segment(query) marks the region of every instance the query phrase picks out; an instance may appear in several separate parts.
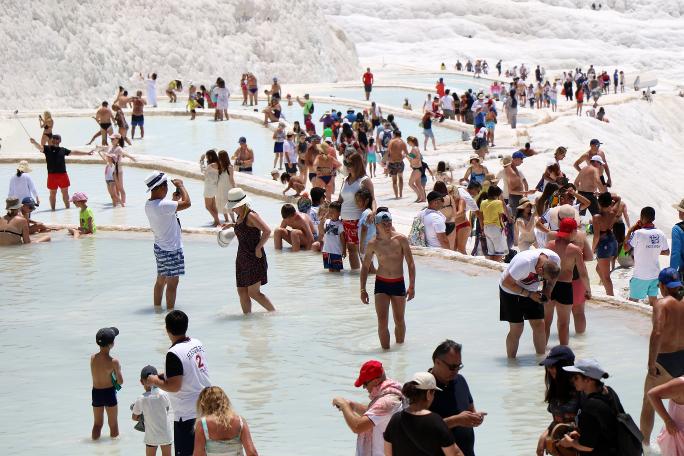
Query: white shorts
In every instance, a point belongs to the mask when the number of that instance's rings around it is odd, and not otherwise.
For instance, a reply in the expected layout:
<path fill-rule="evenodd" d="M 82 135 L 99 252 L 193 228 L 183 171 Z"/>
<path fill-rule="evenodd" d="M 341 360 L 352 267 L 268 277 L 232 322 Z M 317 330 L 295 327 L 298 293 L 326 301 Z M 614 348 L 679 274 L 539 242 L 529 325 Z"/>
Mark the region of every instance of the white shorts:
<path fill-rule="evenodd" d="M 496 225 L 484 225 L 484 233 L 486 238 L 488 255 L 504 255 L 508 253 L 507 243 L 502 228 Z"/>

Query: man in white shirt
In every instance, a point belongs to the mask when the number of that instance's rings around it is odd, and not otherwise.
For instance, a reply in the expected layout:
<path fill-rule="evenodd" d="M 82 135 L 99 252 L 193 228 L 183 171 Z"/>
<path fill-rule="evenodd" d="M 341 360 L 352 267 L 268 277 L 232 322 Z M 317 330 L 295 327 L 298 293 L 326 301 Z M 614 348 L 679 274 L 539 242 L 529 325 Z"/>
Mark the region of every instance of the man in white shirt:
<path fill-rule="evenodd" d="M 350 430 L 358 435 L 356 456 L 385 456 L 383 434 L 393 414 L 400 411 L 402 407 L 403 394 L 401 392 L 402 385 L 394 380 L 387 378 L 381 363 L 375 360 L 370 360 L 363 364 L 360 370 L 359 376 L 355 382 L 356 387 L 363 387 L 368 391 L 370 403 L 366 405 L 339 397 L 333 399 L 333 405 L 341 411 Z"/>
<path fill-rule="evenodd" d="M 288 131 L 286 135 L 286 140 L 283 145 L 284 158 L 285 164 L 285 168 L 286 172 L 292 176 L 296 176 L 298 170 L 297 165 L 298 159 L 298 155 L 296 147 L 294 143 L 294 132 Z"/>
<path fill-rule="evenodd" d="M 438 248 L 449 249 L 449 242 L 446 233 L 446 218 L 440 210 L 443 206 L 443 195 L 432 190 L 427 196 L 428 206 L 423 212 L 423 222 L 425 229 L 425 235 L 428 246 Z"/>
<path fill-rule="evenodd" d="M 500 284 L 500 321 L 508 321 L 510 328 L 506 340 L 507 357 L 516 358 L 520 338 L 524 329 L 524 320 L 528 320 L 533 333 L 533 341 L 537 355 L 545 354 L 546 338 L 544 324 L 544 302 L 550 299 L 556 281 L 560 273 L 560 257 L 550 249 L 535 249 L 521 252 L 514 256 L 507 268 L 501 275 Z M 541 281 L 545 283 L 541 291 L 537 290 Z"/>
<path fill-rule="evenodd" d="M 181 237 L 181 227 L 177 215 L 177 211 L 185 210 L 191 206 L 190 198 L 181 179 L 171 180 L 177 190 L 173 193 L 179 200 L 164 201 L 168 191 L 167 177 L 164 172 L 154 171 L 145 180 L 147 191 L 151 193 L 150 199 L 146 202 L 145 209 L 154 237 L 154 251 L 157 267 L 157 279 L 154 286 L 154 307 L 160 307 L 165 287 L 167 309 L 171 310 L 175 306 L 176 292 L 180 276 L 184 274 L 184 258 Z"/>
<path fill-rule="evenodd" d="M 630 290 L 629 299 L 636 302 L 647 297 L 651 306 L 655 304 L 658 294 L 658 278 L 661 268 L 659 262 L 659 255 L 669 255 L 669 245 L 664 233 L 653 225 L 655 218 L 655 210 L 651 207 L 645 207 L 641 210 L 640 219 L 628 232 L 626 236 L 627 242 L 625 246 L 626 251 L 632 250 L 634 258 L 634 264 L 633 275 L 630 281 Z"/>
<path fill-rule="evenodd" d="M 455 120 L 455 104 L 454 99 L 450 93 L 450 89 L 445 89 L 445 95 L 440 100 L 441 105 L 444 117 L 447 119 Z"/>
<path fill-rule="evenodd" d="M 189 319 L 185 313 L 179 310 L 173 310 L 166 315 L 165 320 L 166 331 L 172 345 L 166 355 L 165 368 L 165 373 L 157 375 L 149 375 L 146 382 L 169 393 L 169 397 L 174 414 L 174 444 L 176 456 L 192 456 L 194 449 L 194 429 L 195 425 L 197 400 L 202 390 L 207 387 L 212 386 L 208 371 L 206 354 L 202 342 L 186 335 Z"/>

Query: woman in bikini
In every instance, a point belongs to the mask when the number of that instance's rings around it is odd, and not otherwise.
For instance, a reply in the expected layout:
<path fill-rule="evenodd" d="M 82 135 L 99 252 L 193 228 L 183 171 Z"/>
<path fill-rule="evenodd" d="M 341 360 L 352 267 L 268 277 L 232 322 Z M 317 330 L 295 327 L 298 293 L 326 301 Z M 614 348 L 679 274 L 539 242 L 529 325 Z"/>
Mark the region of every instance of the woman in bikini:
<path fill-rule="evenodd" d="M 598 200 L 600 212 L 593 216 L 592 223 L 594 231 L 592 250 L 596 253 L 597 263 L 596 270 L 605 289 L 607 295 L 613 296 L 613 284 L 610 276 L 612 259 L 617 256 L 619 247 L 613 231 L 613 227 L 616 221 L 623 211 L 623 204 L 619 196 L 606 192 L 599 195 Z"/>
<path fill-rule="evenodd" d="M 417 196 L 416 203 L 425 202 L 426 198 L 425 190 L 421 184 L 422 166 L 422 156 L 417 138 L 410 136 L 407 139 L 407 143 L 411 148 L 407 156 L 412 170 L 408 183 L 410 188 L 414 190 Z"/>
<path fill-rule="evenodd" d="M 340 164 L 331 152 L 333 149 L 325 143 L 318 146 L 318 154 L 313 162 L 313 167 L 316 173 L 316 175 L 313 181 L 313 186 L 325 189 L 326 193 L 326 200 L 330 202 L 333 191 L 333 182 L 332 182 L 335 170 L 340 167 Z"/>
<path fill-rule="evenodd" d="M 0 246 L 27 244 L 31 242 L 29 234 L 29 225 L 27 220 L 19 214 L 22 206 L 21 202 L 16 198 L 6 198 L 6 215 L 0 218 Z"/>
<path fill-rule="evenodd" d="M 454 250 L 456 242 L 456 235 L 454 217 L 458 203 L 457 197 L 452 196 L 449 192 L 447 186 L 444 182 L 438 181 L 434 183 L 433 191 L 434 191 L 444 195 L 443 202 L 444 204 L 440 211 L 446 218 L 445 224 L 446 228 L 445 234 L 446 234 L 451 249 Z"/>
<path fill-rule="evenodd" d="M 40 126 L 43 130 L 40 142 L 41 147 L 47 145 L 48 140 L 52 138 L 52 133 L 54 125 L 54 121 L 49 111 L 45 111 L 42 116 L 38 115 Z"/>
<path fill-rule="evenodd" d="M 123 171 L 123 166 L 122 162 L 123 158 L 127 158 L 135 162 L 135 158 L 124 151 L 123 148 L 124 142 L 122 137 L 117 133 L 110 137 L 111 141 L 111 145 L 110 150 L 106 153 L 112 158 L 112 162 L 114 166 L 113 172 L 113 176 L 119 203 L 124 207 L 126 203 L 126 193 L 124 188 Z"/>
<path fill-rule="evenodd" d="M 471 233 L 471 224 L 467 217 L 467 207 L 465 199 L 462 198 L 458 187 L 453 185 L 447 185 L 447 192 L 451 199 L 453 207 L 453 221 L 455 225 L 454 233 L 455 241 L 453 249 L 463 254 L 466 254 L 466 245 Z"/>
<path fill-rule="evenodd" d="M 481 164 L 481 159 L 478 155 L 474 154 L 469 157 L 469 162 L 470 166 L 468 167 L 462 181 L 469 182 L 473 181 L 483 185 L 486 176 L 489 173 L 488 168 Z"/>
<path fill-rule="evenodd" d="M 117 104 L 112 105 L 112 110 L 114 111 L 115 115 L 114 119 L 117 125 L 118 129 L 118 133 L 123 140 L 129 145 L 133 144 L 127 136 L 129 125 L 127 121 L 123 109 Z"/>

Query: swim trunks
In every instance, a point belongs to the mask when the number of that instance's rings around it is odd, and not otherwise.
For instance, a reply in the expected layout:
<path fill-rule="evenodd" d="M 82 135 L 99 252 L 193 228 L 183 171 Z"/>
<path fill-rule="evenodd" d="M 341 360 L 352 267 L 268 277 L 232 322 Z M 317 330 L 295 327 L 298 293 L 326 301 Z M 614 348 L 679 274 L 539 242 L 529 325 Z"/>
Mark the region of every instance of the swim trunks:
<path fill-rule="evenodd" d="M 323 252 L 323 260 L 324 268 L 326 269 L 339 271 L 343 269 L 343 263 L 342 256 L 338 254 L 328 253 Z"/>
<path fill-rule="evenodd" d="M 596 251 L 596 255 L 598 259 L 606 259 L 617 256 L 618 250 L 618 246 L 617 241 L 613 233 L 609 231 L 609 232 L 601 235 L 597 244 Z"/>
<path fill-rule="evenodd" d="M 352 244 L 357 245 L 359 244 L 358 229 L 358 220 L 342 220 L 343 224 L 345 238 L 346 244 Z"/>
<path fill-rule="evenodd" d="M 64 189 L 70 187 L 70 181 L 67 173 L 48 173 L 47 182 L 47 188 L 50 190 L 56 190 L 60 188 Z"/>
<path fill-rule="evenodd" d="M 404 163 L 403 161 L 401 162 L 389 162 L 387 166 L 390 176 L 394 176 L 403 173 L 404 169 Z"/>
<path fill-rule="evenodd" d="M 154 251 L 157 267 L 157 275 L 165 277 L 175 277 L 184 275 L 184 256 L 182 248 L 174 251 L 167 251 L 163 250 L 154 243 Z"/>
<path fill-rule="evenodd" d="M 433 129 L 423 129 L 423 133 L 426 138 L 433 138 L 434 140 L 434 134 L 432 130 Z"/>
<path fill-rule="evenodd" d="M 375 295 L 380 294 L 384 294 L 390 296 L 406 296 L 406 289 L 404 279 L 403 277 L 390 279 L 381 277 L 376 275 L 376 279 L 375 283 L 374 292 Z"/>
<path fill-rule="evenodd" d="M 144 115 L 132 115 L 131 120 L 131 125 L 134 126 L 140 126 L 140 127 L 144 126 Z"/>
<path fill-rule="evenodd" d="M 376 153 L 368 153 L 367 156 L 367 163 L 376 163 L 377 161 L 377 157 Z"/>
<path fill-rule="evenodd" d="M 117 406 L 116 390 L 113 386 L 112 387 L 100 389 L 94 388 L 92 390 L 92 407 L 113 407 Z"/>
<path fill-rule="evenodd" d="M 370 93 L 372 90 L 372 85 L 364 85 L 364 90 L 366 93 Z"/>
<path fill-rule="evenodd" d="M 238 171 L 243 172 L 252 172 L 252 167 L 250 166 L 248 167 L 240 167 L 239 166 Z"/>
<path fill-rule="evenodd" d="M 563 282 L 557 281 L 554 287 L 551 295 L 551 299 L 556 301 L 561 304 L 568 305 L 572 305 L 574 301 L 572 282 Z"/>
<path fill-rule="evenodd" d="M 658 285 L 658 279 L 654 279 L 648 280 L 631 277 L 629 284 L 630 291 L 629 293 L 629 297 L 635 299 L 643 299 L 647 297 L 657 297 L 659 288 Z"/>
<path fill-rule="evenodd" d="M 505 291 L 500 287 L 500 321 L 507 321 L 511 323 L 522 323 L 526 320 L 539 320 L 544 318 L 544 309 L 543 304 L 539 303 L 528 297 L 512 294 Z"/>
<path fill-rule="evenodd" d="M 108 130 L 111 126 L 113 124 L 109 123 L 99 123 L 100 126 L 102 130 Z"/>
<path fill-rule="evenodd" d="M 258 88 L 257 87 L 253 87 L 248 89 L 250 93 L 255 94 L 258 90 Z"/>
<path fill-rule="evenodd" d="M 591 214 L 594 215 L 598 214 L 600 211 L 600 209 L 597 198 L 593 192 L 589 192 L 579 191 L 578 193 L 588 199 L 590 202 L 589 208 L 580 211 L 580 214 L 583 215 L 585 214 L 587 209 L 588 209 Z"/>
<path fill-rule="evenodd" d="M 285 164 L 285 169 L 288 174 L 292 175 L 296 175 L 298 170 L 297 164 Z"/>
<path fill-rule="evenodd" d="M 656 362 L 662 366 L 674 379 L 683 375 L 684 375 L 684 350 L 679 350 L 681 351 L 666 353 L 660 353 L 657 355 Z"/>

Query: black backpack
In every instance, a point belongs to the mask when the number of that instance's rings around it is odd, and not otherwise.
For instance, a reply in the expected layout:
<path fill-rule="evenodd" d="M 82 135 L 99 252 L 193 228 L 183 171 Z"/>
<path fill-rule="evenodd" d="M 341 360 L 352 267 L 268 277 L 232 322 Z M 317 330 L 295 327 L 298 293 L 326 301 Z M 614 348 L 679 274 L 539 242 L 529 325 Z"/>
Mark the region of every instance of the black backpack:
<path fill-rule="evenodd" d="M 609 404 L 616 417 L 617 422 L 616 429 L 616 435 L 615 448 L 619 456 L 643 456 L 643 445 L 642 447 L 643 435 L 639 428 L 629 414 L 625 412 L 615 391 L 611 388 L 607 387 L 610 397 Z"/>

